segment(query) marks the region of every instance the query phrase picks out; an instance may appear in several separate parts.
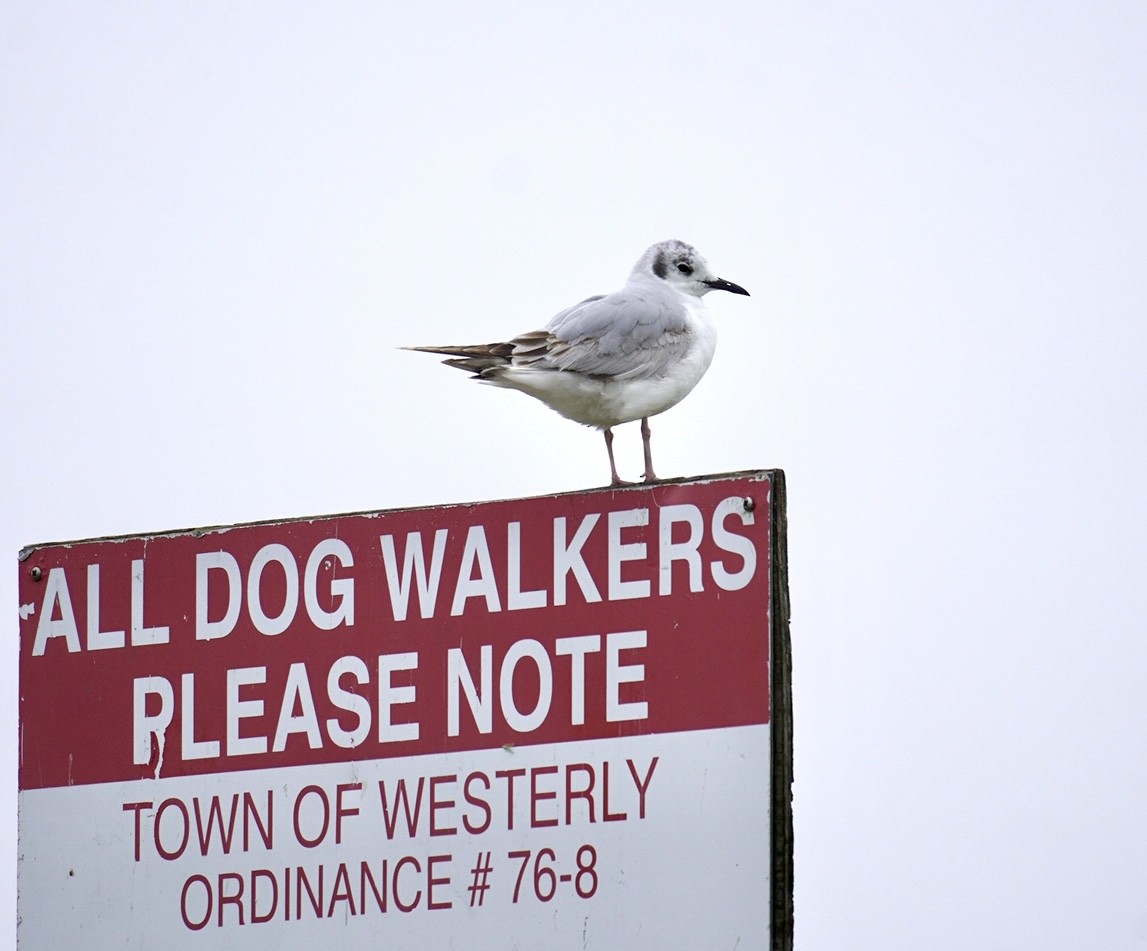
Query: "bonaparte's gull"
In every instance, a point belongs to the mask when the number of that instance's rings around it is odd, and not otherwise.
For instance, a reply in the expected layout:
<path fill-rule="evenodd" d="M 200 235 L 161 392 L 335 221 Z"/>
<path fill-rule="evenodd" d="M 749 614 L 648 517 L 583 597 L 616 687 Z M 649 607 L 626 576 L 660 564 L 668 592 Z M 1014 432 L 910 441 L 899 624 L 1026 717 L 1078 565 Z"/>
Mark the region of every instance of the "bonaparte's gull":
<path fill-rule="evenodd" d="M 407 349 L 446 355 L 445 364 L 472 372 L 480 382 L 521 391 L 537 399 L 565 417 L 603 431 L 609 457 L 612 485 L 622 484 L 614 461 L 612 426 L 640 419 L 644 451 L 644 481 L 656 480 L 651 458 L 649 418 L 675 406 L 694 388 L 709 367 L 715 350 L 717 331 L 702 299 L 712 289 L 749 296 L 746 289 L 712 274 L 704 258 L 691 246 L 678 240 L 667 240 L 651 246 L 636 263 L 624 288 L 610 294 L 591 297 L 557 314 L 542 330 L 528 332 L 504 342 L 481 345 L 411 347 Z"/>

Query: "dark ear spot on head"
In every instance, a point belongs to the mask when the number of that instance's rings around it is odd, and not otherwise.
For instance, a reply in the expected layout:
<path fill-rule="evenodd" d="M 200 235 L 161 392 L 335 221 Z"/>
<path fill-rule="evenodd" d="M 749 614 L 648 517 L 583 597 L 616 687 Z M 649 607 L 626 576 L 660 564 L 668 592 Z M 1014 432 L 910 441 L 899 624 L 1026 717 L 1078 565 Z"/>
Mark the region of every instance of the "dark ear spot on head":
<path fill-rule="evenodd" d="M 653 270 L 656 276 L 662 279 L 665 279 L 667 274 L 667 266 L 664 254 L 660 252 L 656 257 L 653 263 Z"/>

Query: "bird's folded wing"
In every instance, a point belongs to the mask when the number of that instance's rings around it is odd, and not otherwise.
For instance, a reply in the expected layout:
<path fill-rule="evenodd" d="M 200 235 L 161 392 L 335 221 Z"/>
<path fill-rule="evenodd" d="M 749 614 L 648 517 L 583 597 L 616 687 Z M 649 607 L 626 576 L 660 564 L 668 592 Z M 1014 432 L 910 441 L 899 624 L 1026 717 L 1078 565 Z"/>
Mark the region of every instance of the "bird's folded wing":
<path fill-rule="evenodd" d="M 634 290 L 632 286 L 614 294 L 592 297 L 556 315 L 544 329 L 525 333 L 505 342 L 475 345 L 409 347 L 405 348 L 452 357 L 444 363 L 479 374 L 502 367 L 568 371 L 621 381 L 660 378 L 687 353 L 690 345 L 687 316 L 683 305 L 672 297 Z"/>
<path fill-rule="evenodd" d="M 565 370 L 620 380 L 661 377 L 689 348 L 687 316 L 683 306 L 674 299 L 652 294 L 642 295 L 628 288 L 623 292 L 588 299 L 560 313 L 551 320 L 545 330 L 526 334 L 514 339 L 513 365 Z"/>

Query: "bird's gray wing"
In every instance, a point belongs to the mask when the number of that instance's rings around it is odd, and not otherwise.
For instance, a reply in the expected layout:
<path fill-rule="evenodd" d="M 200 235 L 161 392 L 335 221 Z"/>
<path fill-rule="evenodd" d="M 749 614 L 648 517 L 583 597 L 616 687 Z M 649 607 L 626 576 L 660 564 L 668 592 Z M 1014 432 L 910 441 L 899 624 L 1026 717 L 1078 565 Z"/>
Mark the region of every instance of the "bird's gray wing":
<path fill-rule="evenodd" d="M 565 370 L 620 380 L 654 378 L 664 375 L 668 368 L 685 354 L 689 345 L 687 316 L 683 305 L 674 297 L 630 286 L 613 294 L 589 298 L 555 316 L 543 330 L 522 335 L 509 342 L 514 345 L 512 365 Z"/>

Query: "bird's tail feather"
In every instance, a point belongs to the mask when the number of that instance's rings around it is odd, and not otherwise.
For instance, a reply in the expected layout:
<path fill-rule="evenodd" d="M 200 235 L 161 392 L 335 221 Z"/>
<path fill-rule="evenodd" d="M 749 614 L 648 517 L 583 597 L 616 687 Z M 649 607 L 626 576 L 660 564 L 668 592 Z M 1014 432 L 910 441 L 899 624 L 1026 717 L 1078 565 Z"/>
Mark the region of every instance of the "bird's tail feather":
<path fill-rule="evenodd" d="M 514 350 L 514 344 L 506 342 L 480 345 L 413 346 L 401 348 L 406 350 L 444 355 L 453 358 L 441 361 L 446 365 L 478 374 L 488 369 L 507 365 Z"/>

